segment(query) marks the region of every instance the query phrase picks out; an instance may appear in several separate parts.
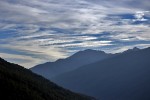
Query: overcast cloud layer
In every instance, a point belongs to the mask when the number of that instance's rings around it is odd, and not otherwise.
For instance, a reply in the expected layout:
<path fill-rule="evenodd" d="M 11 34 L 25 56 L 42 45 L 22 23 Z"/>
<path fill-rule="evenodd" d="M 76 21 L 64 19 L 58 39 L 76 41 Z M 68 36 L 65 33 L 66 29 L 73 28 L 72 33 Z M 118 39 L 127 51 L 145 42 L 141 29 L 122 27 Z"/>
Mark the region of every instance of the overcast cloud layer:
<path fill-rule="evenodd" d="M 60 58 L 64 58 L 79 50 L 90 49 L 102 50 L 113 53 L 123 51 L 130 48 L 135 47 L 144 48 L 150 46 L 150 9 L 149 0 L 62 0 L 13 0 L 1 0 L 0 3 L 0 56 L 6 59 L 6 60 L 20 64 L 28 68 L 41 63 L 49 61 L 54 61 Z"/>

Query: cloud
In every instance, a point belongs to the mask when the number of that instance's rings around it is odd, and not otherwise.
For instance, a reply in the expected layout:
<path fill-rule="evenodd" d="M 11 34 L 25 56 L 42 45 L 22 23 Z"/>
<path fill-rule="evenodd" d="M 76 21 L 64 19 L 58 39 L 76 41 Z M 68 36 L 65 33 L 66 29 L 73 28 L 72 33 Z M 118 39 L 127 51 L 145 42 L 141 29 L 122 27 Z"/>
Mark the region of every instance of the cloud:
<path fill-rule="evenodd" d="M 123 7 L 134 9 L 146 10 L 150 10 L 149 1 L 150 0 L 141 0 L 143 1 L 139 0 L 114 0 L 116 1 L 112 0 L 85 0 L 91 2 L 92 2 L 96 4 L 101 4 L 106 5 L 111 7 L 115 5 L 115 6 L 119 7 L 117 6 Z M 117 5 L 116 4 L 117 2 Z"/>
<path fill-rule="evenodd" d="M 59 58 L 64 58 L 67 56 L 62 52 L 66 52 L 57 48 L 49 47 L 50 48 L 46 47 L 41 48 L 34 45 L 28 46 L 22 46 L 17 44 L 17 46 L 3 45 L 0 46 L 1 50 L 0 48 L 0 53 L 1 57 L 8 59 L 10 61 L 14 61 L 12 62 L 18 61 L 17 63 L 21 65 L 23 65 L 28 68 L 31 66 L 35 66 L 34 65 L 50 61 L 54 61 L 58 59 Z M 24 43 L 19 43 L 22 44 Z"/>
<path fill-rule="evenodd" d="M 145 12 L 138 11 L 137 13 L 136 11 L 135 17 L 136 19 L 132 21 L 147 21 L 149 19 L 144 18 L 145 14 L 145 13 L 149 13 L 149 11 L 143 11 Z"/>
<path fill-rule="evenodd" d="M 116 51 L 121 51 L 120 48 L 127 47 L 131 47 L 141 45 L 143 45 L 139 47 L 145 47 L 150 44 L 150 34 L 149 36 L 150 28 L 150 15 L 149 0 L 106 0 L 63 0 L 29 0 L 31 1 L 23 0 L 7 0 L 3 1 L 0 1 L 0 13 L 1 11 L 0 20 L 0 52 L 2 56 L 9 60 L 17 63 L 23 65 L 28 68 L 34 65 L 44 62 L 50 61 L 54 61 L 59 58 L 64 58 L 70 55 L 74 52 L 83 49 L 91 48 L 92 49 L 99 49 L 107 51 L 109 50 L 113 52 Z M 25 58 L 21 57 L 25 55 Z"/>

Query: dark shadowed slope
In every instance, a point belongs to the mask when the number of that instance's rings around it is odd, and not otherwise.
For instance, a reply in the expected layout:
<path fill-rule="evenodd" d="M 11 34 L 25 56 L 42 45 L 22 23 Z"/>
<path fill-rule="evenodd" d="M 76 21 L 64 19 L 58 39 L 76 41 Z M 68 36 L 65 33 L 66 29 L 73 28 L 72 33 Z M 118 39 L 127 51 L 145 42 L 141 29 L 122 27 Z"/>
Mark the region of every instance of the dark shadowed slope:
<path fill-rule="evenodd" d="M 89 50 L 80 51 L 69 57 L 65 59 L 61 59 L 56 61 L 57 62 L 49 62 L 44 64 L 38 65 L 30 69 L 32 70 L 32 71 L 45 77 L 48 79 L 50 79 L 55 76 L 59 75 L 63 73 L 71 71 L 80 67 L 81 66 L 92 63 L 98 61 L 105 59 L 113 55 L 111 54 L 106 54 L 105 52 L 101 51 L 92 50 L 88 49 Z"/>
<path fill-rule="evenodd" d="M 111 58 L 91 64 L 81 67 L 80 68 L 76 70 L 51 79 L 55 82 L 60 85 L 72 90 L 90 95 L 98 98 L 101 100 L 150 100 L 150 48 L 146 48 L 146 49 L 139 50 L 132 52 L 127 52 Z"/>
<path fill-rule="evenodd" d="M 64 89 L 49 81 L 40 76 L 39 76 L 24 68 L 18 65 L 7 62 L 4 60 L 0 58 L 0 99 L 3 100 L 91 100 L 91 98 L 89 97 L 74 93 Z"/>

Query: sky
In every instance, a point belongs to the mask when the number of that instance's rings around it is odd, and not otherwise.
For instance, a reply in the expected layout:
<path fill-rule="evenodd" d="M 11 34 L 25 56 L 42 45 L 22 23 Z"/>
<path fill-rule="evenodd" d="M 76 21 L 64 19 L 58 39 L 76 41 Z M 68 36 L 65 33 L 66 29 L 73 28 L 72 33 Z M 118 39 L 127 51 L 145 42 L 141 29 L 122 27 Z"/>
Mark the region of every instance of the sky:
<path fill-rule="evenodd" d="M 60 58 L 65 58 L 69 56 L 78 51 L 88 49 L 102 50 L 106 52 L 113 53 L 120 52 L 134 47 L 145 48 L 150 46 L 150 0 L 0 0 L 0 57 L 12 62 L 19 64 L 27 68 L 29 68 L 42 63 L 50 61 L 54 61 Z"/>

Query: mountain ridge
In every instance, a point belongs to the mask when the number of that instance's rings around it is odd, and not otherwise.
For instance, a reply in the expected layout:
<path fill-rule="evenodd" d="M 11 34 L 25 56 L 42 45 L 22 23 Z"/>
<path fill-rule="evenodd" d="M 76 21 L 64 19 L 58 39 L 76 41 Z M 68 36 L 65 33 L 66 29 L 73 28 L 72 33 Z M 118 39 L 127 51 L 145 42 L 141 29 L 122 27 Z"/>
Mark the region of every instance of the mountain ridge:
<path fill-rule="evenodd" d="M 0 59 L 0 81 L 1 79 L 0 86 L 0 97 L 5 99 L 8 100 L 95 100 L 94 98 L 80 94 L 71 92 L 70 90 L 67 90 L 42 77 L 33 73 L 29 70 L 24 68 L 21 66 L 16 64 L 10 63 L 1 58 Z"/>
<path fill-rule="evenodd" d="M 149 87 L 150 81 L 149 75 L 150 67 L 150 60 L 149 62 L 150 56 L 150 46 L 149 48 L 137 50 L 135 51 L 124 53 L 118 55 L 98 62 L 83 66 L 73 71 L 66 73 L 62 74 L 62 75 L 52 78 L 52 82 L 53 81 L 60 85 L 77 92 L 84 93 L 89 95 L 94 96 L 101 100 L 140 100 L 144 99 L 145 100 L 149 100 L 150 98 L 148 94 L 149 92 L 150 94 L 150 85 Z"/>
<path fill-rule="evenodd" d="M 112 54 L 108 54 L 102 51 L 98 51 L 89 49 L 82 51 L 80 51 L 65 59 L 60 59 L 54 62 L 49 62 L 35 66 L 36 67 L 31 68 L 32 71 L 45 77 L 49 79 L 53 77 L 61 74 L 67 72 L 71 71 L 80 67 L 81 66 L 91 63 L 101 60 L 108 58 L 114 55 Z"/>

